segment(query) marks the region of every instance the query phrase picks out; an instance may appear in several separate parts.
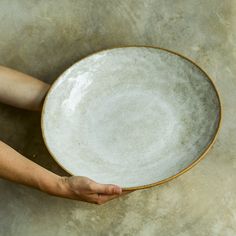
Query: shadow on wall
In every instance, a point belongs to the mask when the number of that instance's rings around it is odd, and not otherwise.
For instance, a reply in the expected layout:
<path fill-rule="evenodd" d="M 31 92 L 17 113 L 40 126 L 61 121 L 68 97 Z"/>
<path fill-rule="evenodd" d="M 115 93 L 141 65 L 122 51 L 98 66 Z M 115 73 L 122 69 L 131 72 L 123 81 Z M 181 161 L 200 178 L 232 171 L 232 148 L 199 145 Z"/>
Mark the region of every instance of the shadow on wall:
<path fill-rule="evenodd" d="M 33 112 L 22 110 L 15 108 L 2 104 L 0 104 L 0 124 L 1 122 L 0 131 L 0 140 L 8 144 L 16 150 L 30 159 L 42 166 L 60 175 L 68 175 L 54 160 L 50 155 L 45 147 L 41 132 L 40 119 L 41 114 L 37 112 Z"/>

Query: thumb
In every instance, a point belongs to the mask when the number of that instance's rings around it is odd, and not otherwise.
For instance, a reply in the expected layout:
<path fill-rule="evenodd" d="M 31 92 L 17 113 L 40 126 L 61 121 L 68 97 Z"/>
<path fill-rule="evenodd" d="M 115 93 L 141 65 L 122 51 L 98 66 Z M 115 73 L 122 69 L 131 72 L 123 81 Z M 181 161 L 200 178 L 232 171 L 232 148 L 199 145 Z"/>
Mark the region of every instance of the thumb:
<path fill-rule="evenodd" d="M 101 184 L 94 182 L 92 186 L 91 185 L 91 190 L 95 193 L 105 194 L 109 195 L 114 194 L 121 194 L 122 192 L 122 188 L 116 185 L 108 184 Z"/>

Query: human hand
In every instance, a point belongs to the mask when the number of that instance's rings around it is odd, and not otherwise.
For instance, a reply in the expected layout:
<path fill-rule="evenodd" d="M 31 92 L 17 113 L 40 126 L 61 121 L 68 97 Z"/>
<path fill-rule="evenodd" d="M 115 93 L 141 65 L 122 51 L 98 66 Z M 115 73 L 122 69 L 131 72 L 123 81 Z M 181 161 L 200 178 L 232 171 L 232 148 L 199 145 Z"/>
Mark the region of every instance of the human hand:
<path fill-rule="evenodd" d="M 90 202 L 100 204 L 102 204 L 112 199 L 129 192 L 125 191 L 122 192 L 121 188 L 115 185 L 107 184 L 100 184 L 86 177 L 78 176 L 66 177 L 62 177 L 42 167 L 23 156 L 17 152 L 9 146 L 4 143 L 0 141 L 0 178 L 6 179 L 38 189 L 48 194 L 56 196 Z"/>
<path fill-rule="evenodd" d="M 130 191 L 126 191 L 122 193 L 122 189 L 118 186 L 111 184 L 100 184 L 86 177 L 80 176 L 73 176 L 69 177 L 60 177 L 61 186 L 64 194 L 63 197 L 69 198 L 77 200 L 84 201 L 97 204 L 103 204 L 108 201 L 115 198 L 120 197 L 118 196 L 126 194 Z"/>

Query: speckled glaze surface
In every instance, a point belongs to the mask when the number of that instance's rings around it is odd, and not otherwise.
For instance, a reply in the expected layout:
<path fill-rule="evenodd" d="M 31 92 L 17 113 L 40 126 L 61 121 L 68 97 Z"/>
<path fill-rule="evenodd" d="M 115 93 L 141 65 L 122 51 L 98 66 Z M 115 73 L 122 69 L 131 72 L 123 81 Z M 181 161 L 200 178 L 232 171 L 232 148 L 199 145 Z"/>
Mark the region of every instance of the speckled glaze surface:
<path fill-rule="evenodd" d="M 214 86 L 205 73 L 192 62 L 181 56 L 162 49 L 149 47 L 125 47 L 102 51 L 85 58 L 72 66 L 61 75 L 53 85 L 45 100 L 42 117 L 42 127 L 44 139 L 50 152 L 61 166 L 74 175 L 80 175 L 89 177 L 100 183 L 114 183 L 126 188 L 137 188 L 157 183 L 176 175 L 182 172 L 200 158 L 213 142 L 219 127 L 221 113 L 219 98 Z"/>

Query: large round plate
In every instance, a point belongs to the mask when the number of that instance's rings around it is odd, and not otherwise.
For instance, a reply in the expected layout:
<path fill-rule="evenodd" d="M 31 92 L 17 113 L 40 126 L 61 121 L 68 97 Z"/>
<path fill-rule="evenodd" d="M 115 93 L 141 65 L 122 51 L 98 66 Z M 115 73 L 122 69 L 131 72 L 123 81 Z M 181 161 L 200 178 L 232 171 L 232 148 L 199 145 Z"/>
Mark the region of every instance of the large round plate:
<path fill-rule="evenodd" d="M 221 109 L 219 97 L 213 84 L 205 72 L 190 60 L 178 54 L 165 49 L 139 46 L 140 47 L 124 47 L 105 50 L 91 55 L 79 61 L 63 73 L 53 84 L 45 100 L 42 115 L 42 129 L 44 140 L 51 154 L 62 167 L 73 175 L 86 176 L 98 182 L 118 184 L 125 189 L 137 189 L 153 186 L 167 181 L 183 173 L 199 161 L 212 145 L 218 131 L 221 118 Z"/>

